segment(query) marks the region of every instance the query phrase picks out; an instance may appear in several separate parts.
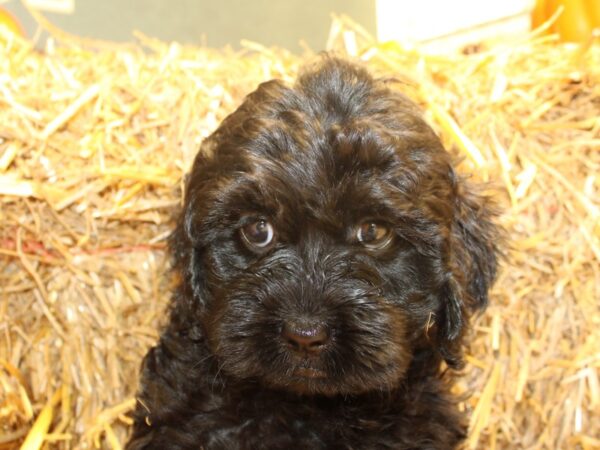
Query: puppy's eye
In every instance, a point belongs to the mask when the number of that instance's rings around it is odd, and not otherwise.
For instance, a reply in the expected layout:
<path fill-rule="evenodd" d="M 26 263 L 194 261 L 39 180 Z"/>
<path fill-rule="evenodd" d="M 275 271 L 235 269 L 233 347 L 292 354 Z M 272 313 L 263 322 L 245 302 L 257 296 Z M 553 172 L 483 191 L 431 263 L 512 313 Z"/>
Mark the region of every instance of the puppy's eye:
<path fill-rule="evenodd" d="M 375 221 L 367 221 L 360 225 L 356 232 L 356 239 L 364 246 L 371 249 L 379 249 L 385 247 L 391 242 L 393 234 L 389 226 Z"/>
<path fill-rule="evenodd" d="M 240 232 L 243 239 L 247 245 L 253 248 L 263 249 L 273 242 L 274 236 L 274 228 L 266 219 L 259 219 L 253 221 L 241 228 Z"/>

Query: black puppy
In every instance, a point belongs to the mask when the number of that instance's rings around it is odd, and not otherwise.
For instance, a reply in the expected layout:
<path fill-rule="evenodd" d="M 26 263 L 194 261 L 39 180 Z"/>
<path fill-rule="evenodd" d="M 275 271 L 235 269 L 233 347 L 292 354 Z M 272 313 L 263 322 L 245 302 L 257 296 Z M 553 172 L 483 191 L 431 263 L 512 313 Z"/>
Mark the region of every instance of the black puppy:
<path fill-rule="evenodd" d="M 452 169 L 451 158 L 412 102 L 356 65 L 334 58 L 326 58 L 302 74 L 293 89 L 276 80 L 264 83 L 203 143 L 187 182 L 185 204 L 171 241 L 175 272 L 181 277 L 170 307 L 170 321 L 158 345 L 150 350 L 143 363 L 141 386 L 129 450 L 146 449 L 454 449 L 465 436 L 466 428 L 450 390 L 452 377 L 443 367 L 443 361 L 453 369 L 461 365 L 462 339 L 470 314 L 487 303 L 487 292 L 496 274 L 497 233 L 485 200 L 470 193 Z"/>

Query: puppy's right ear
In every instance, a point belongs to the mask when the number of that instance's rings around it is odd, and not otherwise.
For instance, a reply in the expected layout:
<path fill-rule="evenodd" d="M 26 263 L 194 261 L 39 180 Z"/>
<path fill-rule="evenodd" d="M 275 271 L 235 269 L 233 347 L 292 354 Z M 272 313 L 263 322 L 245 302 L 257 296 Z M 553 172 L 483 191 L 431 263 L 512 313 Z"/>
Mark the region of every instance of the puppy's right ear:
<path fill-rule="evenodd" d="M 172 266 L 176 275 L 180 278 L 177 280 L 178 286 L 173 299 L 174 307 L 183 306 L 189 312 L 196 311 L 198 307 L 203 308 L 206 296 L 205 289 L 203 262 L 204 247 L 199 239 L 199 224 L 198 215 L 202 213 L 202 206 L 200 198 L 202 189 L 198 184 L 203 182 L 201 172 L 202 163 L 201 157 L 197 156 L 191 172 L 187 177 L 185 184 L 184 204 L 177 220 L 176 226 L 169 239 L 169 245 L 172 261 Z"/>

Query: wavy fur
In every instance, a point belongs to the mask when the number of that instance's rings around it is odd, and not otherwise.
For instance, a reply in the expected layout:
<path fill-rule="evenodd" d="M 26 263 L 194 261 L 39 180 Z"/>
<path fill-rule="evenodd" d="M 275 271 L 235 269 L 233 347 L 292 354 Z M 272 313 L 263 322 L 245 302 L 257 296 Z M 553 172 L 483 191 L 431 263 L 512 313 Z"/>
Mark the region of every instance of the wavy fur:
<path fill-rule="evenodd" d="M 454 449 L 465 436 L 465 423 L 450 392 L 452 374 L 442 366 L 461 367 L 462 341 L 471 314 L 487 305 L 487 292 L 496 275 L 497 233 L 487 199 L 476 195 L 454 172 L 450 157 L 413 103 L 357 65 L 327 56 L 303 72 L 293 88 L 275 80 L 260 84 L 202 145 L 188 179 L 183 210 L 171 239 L 174 269 L 180 281 L 172 299 L 169 322 L 157 346 L 150 350 L 143 362 L 139 400 L 128 450 L 240 449 Z M 307 320 L 326 328 L 330 336 L 323 351 L 310 357 L 292 352 L 280 335 L 284 323 Z M 277 232 L 277 243 L 265 252 L 251 251 L 238 234 L 250 216 L 267 218 Z M 379 250 L 365 249 L 352 233 L 366 219 L 388 224 L 394 233 L 391 244 Z M 322 376 L 300 378 L 295 372 L 308 367 Z"/>

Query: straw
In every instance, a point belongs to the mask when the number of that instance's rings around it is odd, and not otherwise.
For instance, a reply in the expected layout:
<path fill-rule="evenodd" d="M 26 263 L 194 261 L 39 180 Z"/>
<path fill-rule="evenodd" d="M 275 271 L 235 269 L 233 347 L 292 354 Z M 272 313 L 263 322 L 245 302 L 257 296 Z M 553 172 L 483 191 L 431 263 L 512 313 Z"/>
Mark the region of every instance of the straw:
<path fill-rule="evenodd" d="M 122 448 L 130 426 L 140 360 L 157 339 L 172 284 L 168 271 L 166 241 L 180 203 L 183 180 L 202 140 L 261 82 L 275 77 L 290 83 L 302 64 L 313 59 L 244 40 L 241 50 L 201 48 L 163 42 L 138 34 L 135 43 L 125 45 L 82 39 L 60 32 L 36 12 L 39 22 L 56 36 L 42 53 L 33 49 L 31 43 L 0 28 L 0 448 Z M 327 42 L 329 51 L 363 61 L 376 75 L 400 81 L 389 85 L 414 99 L 458 163 L 458 170 L 474 182 L 490 181 L 485 189 L 504 209 L 499 221 L 509 234 L 507 257 L 485 314 L 476 317 L 468 340 L 467 365 L 457 391 L 471 394 L 460 406 L 471 417 L 467 449 L 600 449 L 600 309 L 600 44 L 597 37 L 580 46 L 563 44 L 539 31 L 512 44 L 480 44 L 478 53 L 430 55 L 416 47 L 395 43 L 378 43 L 348 17 L 335 17 Z"/>

